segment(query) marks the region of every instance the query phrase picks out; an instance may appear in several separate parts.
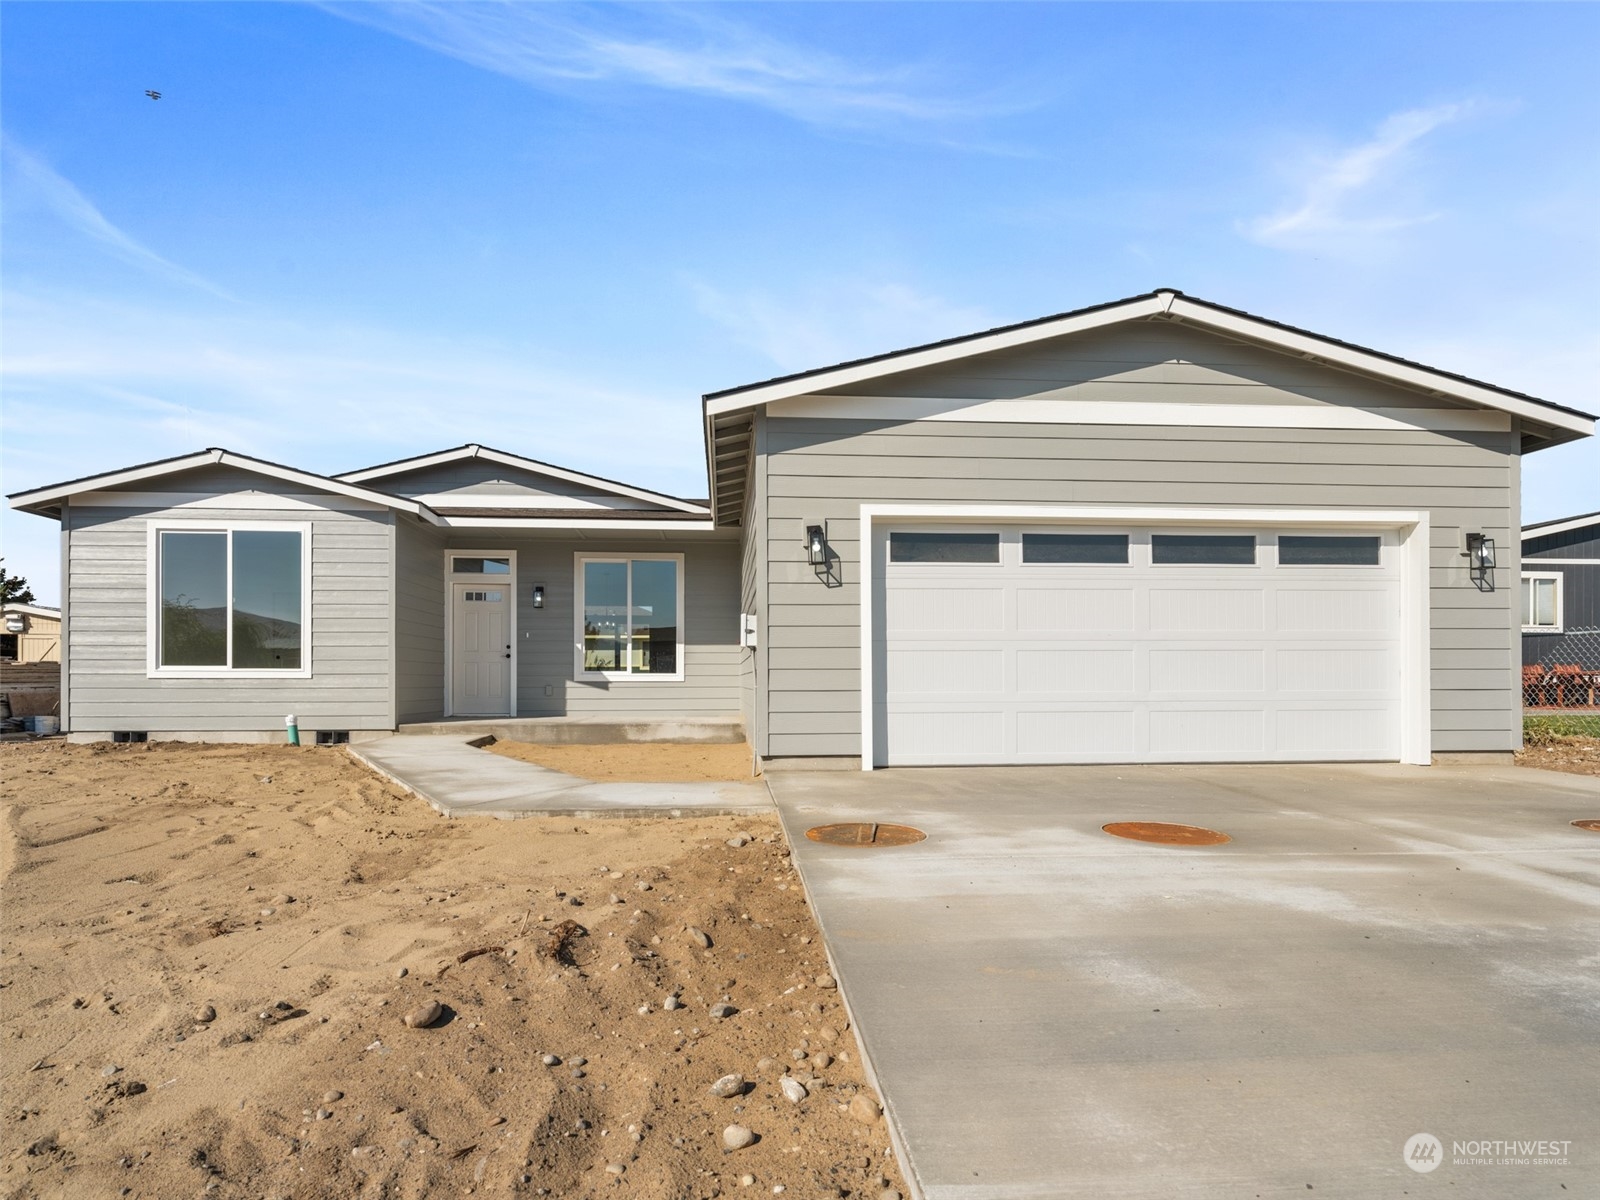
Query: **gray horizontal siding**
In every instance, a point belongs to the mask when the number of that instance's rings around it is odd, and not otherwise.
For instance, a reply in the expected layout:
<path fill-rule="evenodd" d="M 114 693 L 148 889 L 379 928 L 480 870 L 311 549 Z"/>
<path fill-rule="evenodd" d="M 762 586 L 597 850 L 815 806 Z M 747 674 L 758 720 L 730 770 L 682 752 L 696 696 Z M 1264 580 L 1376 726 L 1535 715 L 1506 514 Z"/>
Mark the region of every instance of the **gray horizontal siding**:
<path fill-rule="evenodd" d="M 1448 401 L 1330 369 L 1315 363 L 1164 320 L 1152 319 L 960 359 L 956 362 L 907 371 L 836 390 L 841 394 L 989 399 L 1031 397 L 1047 391 L 1059 399 L 1181 399 L 1191 402 L 1285 404 L 1318 402 L 1393 407 L 1449 407 Z"/>
<path fill-rule="evenodd" d="M 859 755 L 859 689 L 860 505 L 865 502 L 1201 505 L 1221 507 L 1313 507 L 1426 510 L 1430 513 L 1433 728 L 1436 750 L 1511 749 L 1520 737 L 1510 680 L 1519 653 L 1515 643 L 1516 572 L 1497 570 L 1495 592 L 1472 588 L 1461 553 L 1463 531 L 1482 531 L 1506 546 L 1516 537 L 1514 434 L 999 424 L 768 417 L 766 447 L 757 475 L 766 488 L 766 522 L 747 536 L 765 538 L 768 670 L 766 706 L 772 725 L 768 755 Z M 840 557 L 841 587 L 824 588 L 802 556 L 803 527 L 826 519 L 830 544 Z M 1395 397 L 1342 383 L 1370 403 L 1397 406 Z M 931 382 L 901 382 L 900 395 L 940 394 Z M 947 381 L 952 392 L 971 383 L 966 377 Z M 1176 399 L 1151 391 L 1145 399 Z"/>
<path fill-rule="evenodd" d="M 408 496 L 462 492 L 503 496 L 509 501 L 533 502 L 554 499 L 578 499 L 610 507 L 656 507 L 645 502 L 534 472 L 481 459 L 469 459 L 439 465 L 371 481 L 370 485 L 384 491 Z"/>
<path fill-rule="evenodd" d="M 150 510 L 118 507 L 92 508 L 72 506 L 67 515 L 70 531 L 67 580 L 71 616 L 69 727 L 78 733 L 118 730 L 243 732 L 282 730 L 286 714 L 295 713 L 303 729 L 384 729 L 393 727 L 393 681 L 390 662 L 390 515 L 386 512 L 261 509 Z M 147 671 L 148 526 L 161 518 L 308 522 L 312 526 L 311 609 L 307 619 L 312 678 L 151 679 Z M 273 492 L 262 479 L 219 468 L 180 476 L 183 488 L 163 482 L 163 490 L 241 492 L 244 483 L 261 492 Z M 283 484 L 282 493 L 302 494 L 304 488 Z"/>
<path fill-rule="evenodd" d="M 451 531 L 447 544 L 457 550 L 517 552 L 517 711 L 520 716 L 736 716 L 741 710 L 742 653 L 738 635 L 741 566 L 739 543 L 725 535 L 683 538 L 644 533 L 597 533 L 589 537 L 536 537 Z M 645 680 L 575 681 L 574 629 L 575 553 L 684 553 L 685 629 L 684 680 Z M 435 662 L 432 644 L 402 640 L 398 675 L 424 686 Z M 444 631 L 444 577 L 439 574 L 437 628 Z M 408 548 L 406 553 L 422 552 L 443 564 L 443 548 Z M 544 608 L 532 607 L 532 586 L 545 587 Z M 437 661 L 438 679 L 442 688 L 445 667 Z M 418 620 L 430 619 L 419 601 Z M 402 578 L 413 571 L 404 566 Z"/>
<path fill-rule="evenodd" d="M 446 612 L 444 572 L 444 538 L 439 530 L 400 518 L 396 530 L 396 559 L 394 636 L 396 667 L 396 699 L 398 720 L 403 723 L 438 719 L 444 715 Z"/>

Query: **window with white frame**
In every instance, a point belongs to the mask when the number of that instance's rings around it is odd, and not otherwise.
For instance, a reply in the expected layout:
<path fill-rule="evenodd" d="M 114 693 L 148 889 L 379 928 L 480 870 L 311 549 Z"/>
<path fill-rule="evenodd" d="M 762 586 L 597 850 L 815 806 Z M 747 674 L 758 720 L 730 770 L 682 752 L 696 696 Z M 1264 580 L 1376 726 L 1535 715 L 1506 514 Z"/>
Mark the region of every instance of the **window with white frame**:
<path fill-rule="evenodd" d="M 1521 580 L 1521 598 L 1522 626 L 1525 631 L 1559 632 L 1562 628 L 1562 589 L 1563 575 L 1558 572 L 1545 573 L 1523 573 Z"/>
<path fill-rule="evenodd" d="M 310 674 L 306 619 L 309 608 L 309 525 L 231 523 L 222 525 L 180 524 L 151 527 L 150 665 L 154 674 L 193 676 Z"/>
<path fill-rule="evenodd" d="M 583 678 L 683 679 L 683 555 L 579 555 L 576 562 L 577 676 Z"/>

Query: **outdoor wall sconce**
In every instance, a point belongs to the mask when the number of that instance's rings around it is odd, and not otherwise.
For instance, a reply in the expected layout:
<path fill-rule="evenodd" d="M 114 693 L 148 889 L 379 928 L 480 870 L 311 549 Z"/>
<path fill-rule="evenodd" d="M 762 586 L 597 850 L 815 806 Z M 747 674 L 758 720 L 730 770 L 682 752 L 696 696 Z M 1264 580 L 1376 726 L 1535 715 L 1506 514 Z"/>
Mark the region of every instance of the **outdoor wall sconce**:
<path fill-rule="evenodd" d="M 1494 591 L 1492 572 L 1496 565 L 1494 540 L 1480 533 L 1467 533 L 1466 538 L 1467 547 L 1466 556 L 1469 560 L 1469 575 L 1474 585 L 1481 591 Z"/>
<path fill-rule="evenodd" d="M 825 531 L 825 527 L 821 525 L 809 525 L 806 529 L 806 543 L 808 562 L 815 567 L 827 567 L 828 553 Z"/>
<path fill-rule="evenodd" d="M 543 585 L 534 585 L 532 595 L 532 601 L 534 609 L 542 609 L 544 606 L 545 590 Z"/>

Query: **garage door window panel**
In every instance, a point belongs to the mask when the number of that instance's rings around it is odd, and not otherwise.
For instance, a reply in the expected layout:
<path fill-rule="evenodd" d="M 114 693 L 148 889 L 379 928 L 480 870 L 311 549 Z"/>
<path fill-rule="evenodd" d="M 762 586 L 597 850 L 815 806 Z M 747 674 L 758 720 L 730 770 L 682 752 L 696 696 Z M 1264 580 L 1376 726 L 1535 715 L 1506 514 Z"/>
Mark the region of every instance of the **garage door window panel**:
<path fill-rule="evenodd" d="M 1380 566 L 1382 538 L 1374 536 L 1281 535 L 1278 539 L 1278 562 L 1280 566 L 1332 566 L 1341 567 L 1364 566 Z"/>
<path fill-rule="evenodd" d="M 1125 565 L 1129 563 L 1129 536 L 1124 534 L 1072 533 L 1039 533 L 1025 532 L 1021 535 L 1022 559 L 1023 564 L 1060 564 Z"/>
<path fill-rule="evenodd" d="M 967 532 L 901 531 L 889 535 L 889 561 L 898 564 L 943 564 L 998 565 L 1000 561 L 1000 536 L 998 532 Z"/>
<path fill-rule="evenodd" d="M 1152 562 L 1157 565 L 1224 565 L 1253 566 L 1256 562 L 1256 538 L 1252 535 L 1214 534 L 1158 534 L 1152 534 Z"/>

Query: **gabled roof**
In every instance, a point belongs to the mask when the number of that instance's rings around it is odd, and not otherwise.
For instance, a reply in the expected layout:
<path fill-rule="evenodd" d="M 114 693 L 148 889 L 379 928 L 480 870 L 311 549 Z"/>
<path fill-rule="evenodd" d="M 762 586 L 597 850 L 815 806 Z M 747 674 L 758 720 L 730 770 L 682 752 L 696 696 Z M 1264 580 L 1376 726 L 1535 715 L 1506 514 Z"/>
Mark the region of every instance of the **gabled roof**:
<path fill-rule="evenodd" d="M 753 445 L 750 411 L 777 400 L 819 394 L 900 373 L 1132 321 L 1173 321 L 1342 370 L 1356 372 L 1460 403 L 1503 411 L 1523 419 L 1523 452 L 1594 434 L 1596 420 L 1591 414 L 1481 381 L 1189 296 L 1175 289 L 1159 289 L 1145 294 L 705 394 L 702 399 L 707 459 L 714 513 L 719 524 L 739 522 Z"/>
<path fill-rule="evenodd" d="M 432 517 L 426 505 L 365 487 L 240 454 L 221 448 L 210 448 L 196 453 L 159 460 L 119 470 L 84 477 L 13 494 L 8 498 L 13 509 L 60 517 L 60 501 L 85 492 L 114 488 L 161 478 L 204 466 L 221 465 L 335 494 L 426 517 Z"/>
<path fill-rule="evenodd" d="M 644 501 L 681 512 L 703 515 L 707 510 L 707 504 L 646 490 L 612 480 L 586 474 L 477 444 L 467 444 L 455 448 L 399 460 L 341 474 L 335 478 L 352 483 L 376 482 L 395 476 L 455 461 L 478 459 L 520 469 L 561 481 L 588 487 L 597 491 Z"/>
<path fill-rule="evenodd" d="M 1600 526 L 1600 511 L 1571 517 L 1556 519 L 1544 522 L 1523 526 L 1521 532 L 1524 541 L 1535 538 L 1553 535 L 1594 526 Z"/>
<path fill-rule="evenodd" d="M 1175 289 L 1161 289 L 1142 295 L 706 394 L 702 400 L 708 416 L 749 408 L 782 398 L 819 393 L 879 377 L 1134 320 L 1157 318 L 1185 322 L 1309 359 L 1380 377 L 1399 384 L 1537 419 L 1581 436 L 1594 433 L 1594 415 L 1474 379 L 1189 296 Z"/>

